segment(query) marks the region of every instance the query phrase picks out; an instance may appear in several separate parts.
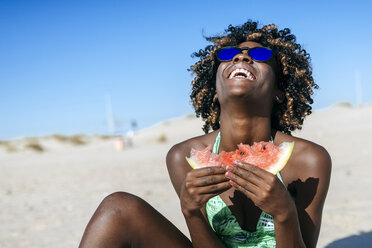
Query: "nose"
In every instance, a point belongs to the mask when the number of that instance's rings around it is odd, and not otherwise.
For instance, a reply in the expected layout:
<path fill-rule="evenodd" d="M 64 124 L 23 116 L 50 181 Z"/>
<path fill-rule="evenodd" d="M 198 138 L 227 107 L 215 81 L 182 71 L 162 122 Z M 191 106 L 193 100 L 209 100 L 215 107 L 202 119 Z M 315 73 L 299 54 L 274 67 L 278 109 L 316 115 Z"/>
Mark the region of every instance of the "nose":
<path fill-rule="evenodd" d="M 243 62 L 248 63 L 252 63 L 252 59 L 251 58 L 248 54 L 247 51 L 242 51 L 242 52 L 234 56 L 233 61 L 234 63 Z"/>

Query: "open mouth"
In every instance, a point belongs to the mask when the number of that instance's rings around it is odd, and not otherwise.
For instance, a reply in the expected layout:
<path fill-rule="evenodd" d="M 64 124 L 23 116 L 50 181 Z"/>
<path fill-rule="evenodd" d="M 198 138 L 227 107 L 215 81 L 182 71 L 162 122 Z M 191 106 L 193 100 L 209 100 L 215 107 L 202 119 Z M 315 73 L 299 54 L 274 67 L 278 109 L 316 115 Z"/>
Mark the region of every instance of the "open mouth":
<path fill-rule="evenodd" d="M 242 78 L 251 80 L 255 80 L 257 78 L 251 72 L 245 69 L 241 68 L 237 68 L 230 73 L 229 78 L 229 79 L 236 78 Z"/>

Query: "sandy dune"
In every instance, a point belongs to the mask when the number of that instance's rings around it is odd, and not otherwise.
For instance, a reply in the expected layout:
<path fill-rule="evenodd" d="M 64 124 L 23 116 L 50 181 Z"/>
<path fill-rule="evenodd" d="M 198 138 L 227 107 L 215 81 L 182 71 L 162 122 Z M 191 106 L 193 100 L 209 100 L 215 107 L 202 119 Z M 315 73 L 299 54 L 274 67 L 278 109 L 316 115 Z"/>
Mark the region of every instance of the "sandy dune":
<path fill-rule="evenodd" d="M 165 164 L 165 155 L 172 145 L 190 137 L 201 134 L 202 121 L 189 116 L 165 122 L 136 134 L 133 147 L 127 147 L 122 151 L 114 151 L 113 140 L 96 137 L 84 137 L 85 145 L 78 145 L 60 140 L 52 137 L 35 140 L 21 140 L 14 143 L 10 149 L 8 144 L 0 143 L 0 247 L 8 248 L 35 247 L 77 247 L 85 227 L 97 206 L 106 195 L 116 191 L 127 191 L 141 196 L 179 227 L 184 233 L 188 234 L 180 209 L 178 199 L 169 180 Z M 323 145 L 331 154 L 333 161 L 333 170 L 331 184 L 324 212 L 322 228 L 317 247 L 371 247 L 372 239 L 372 192 L 371 188 L 372 158 L 372 106 L 353 108 L 342 104 L 315 113 L 306 119 L 303 130 L 294 134 Z M 30 142 L 44 148 L 44 152 L 38 152 L 27 146 Z"/>

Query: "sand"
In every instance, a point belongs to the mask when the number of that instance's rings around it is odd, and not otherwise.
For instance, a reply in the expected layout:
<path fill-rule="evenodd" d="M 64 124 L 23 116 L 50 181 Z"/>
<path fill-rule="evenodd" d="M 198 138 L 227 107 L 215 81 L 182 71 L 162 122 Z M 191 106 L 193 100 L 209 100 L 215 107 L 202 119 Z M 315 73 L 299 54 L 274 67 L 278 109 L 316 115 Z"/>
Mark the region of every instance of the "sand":
<path fill-rule="evenodd" d="M 201 134 L 202 121 L 193 117 L 188 116 L 170 120 L 135 134 L 132 147 L 125 147 L 120 151 L 113 149 L 115 140 L 94 136 L 81 138 L 85 143 L 63 141 L 60 137 L 47 137 L 35 139 L 24 139 L 0 145 L 0 248 L 43 247 L 77 247 L 87 223 L 103 198 L 112 192 L 127 191 L 142 197 L 169 219 L 183 232 L 188 235 L 187 228 L 180 210 L 178 198 L 171 185 L 165 163 L 166 153 L 174 144 L 193 136 Z M 369 141 L 372 140 L 372 106 L 355 107 L 339 104 L 313 114 L 306 119 L 303 130 L 293 134 L 323 145 L 329 152 L 333 161 L 333 167 L 331 183 L 323 214 L 323 220 L 318 247 L 371 247 L 372 233 L 372 187 L 372 146 Z M 38 143 L 44 151 L 36 152 Z M 27 147 L 31 142 L 33 149 Z"/>

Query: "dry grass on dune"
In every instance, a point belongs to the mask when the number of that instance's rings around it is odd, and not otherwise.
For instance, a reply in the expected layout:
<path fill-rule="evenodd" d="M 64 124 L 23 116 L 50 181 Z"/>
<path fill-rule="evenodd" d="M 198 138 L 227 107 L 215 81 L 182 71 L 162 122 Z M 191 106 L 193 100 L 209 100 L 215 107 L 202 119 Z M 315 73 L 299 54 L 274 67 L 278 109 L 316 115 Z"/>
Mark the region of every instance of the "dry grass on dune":
<path fill-rule="evenodd" d="M 87 143 L 88 141 L 88 140 L 87 136 L 83 135 L 79 135 L 79 134 L 71 136 L 67 136 L 56 134 L 50 136 L 49 137 L 54 139 L 60 142 L 64 143 L 68 143 L 74 145 L 83 145 Z"/>

